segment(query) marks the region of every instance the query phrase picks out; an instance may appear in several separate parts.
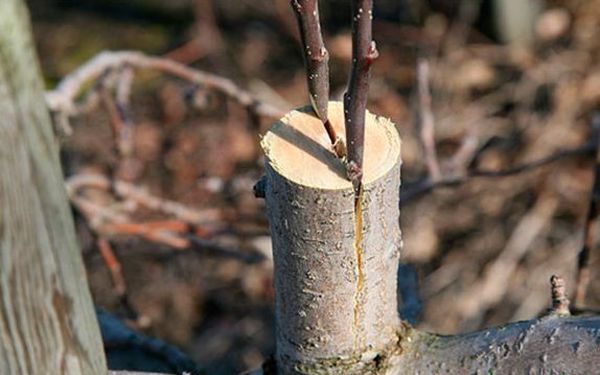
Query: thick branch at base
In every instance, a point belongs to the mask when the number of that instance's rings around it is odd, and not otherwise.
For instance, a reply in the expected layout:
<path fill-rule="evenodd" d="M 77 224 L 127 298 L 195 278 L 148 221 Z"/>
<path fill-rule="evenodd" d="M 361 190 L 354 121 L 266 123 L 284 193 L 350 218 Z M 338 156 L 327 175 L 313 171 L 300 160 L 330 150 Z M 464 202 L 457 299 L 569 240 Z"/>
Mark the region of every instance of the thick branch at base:
<path fill-rule="evenodd" d="M 600 352 L 600 317 L 563 318 L 551 315 L 540 319 L 518 322 L 464 335 L 448 336 L 440 336 L 415 332 L 411 340 L 403 340 L 403 353 L 390 361 L 393 365 L 393 373 L 447 373 L 451 374 L 526 373 L 588 374 L 596 371 Z"/>
<path fill-rule="evenodd" d="M 550 316 L 540 319 L 518 322 L 468 334 L 452 336 L 439 336 L 408 329 L 400 336 L 396 348 L 387 352 L 375 353 L 369 358 L 364 359 L 364 367 L 371 374 L 544 374 L 588 374 L 596 372 L 600 350 L 600 317 L 567 318 L 555 316 Z M 323 361 L 322 366 L 328 365 L 326 374 L 344 374 L 343 361 L 332 359 Z M 257 375 L 269 373 L 258 369 L 250 374 Z"/>

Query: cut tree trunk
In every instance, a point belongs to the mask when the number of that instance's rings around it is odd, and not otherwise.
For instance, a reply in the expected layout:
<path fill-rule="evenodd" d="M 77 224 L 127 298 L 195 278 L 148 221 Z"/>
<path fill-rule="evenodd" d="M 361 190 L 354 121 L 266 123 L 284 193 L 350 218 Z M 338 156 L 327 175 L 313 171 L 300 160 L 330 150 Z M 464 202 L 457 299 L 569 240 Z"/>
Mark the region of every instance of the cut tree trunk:
<path fill-rule="evenodd" d="M 276 318 L 276 371 L 280 374 L 472 374 L 515 373 L 583 374 L 597 373 L 600 354 L 600 317 L 567 317 L 552 313 L 545 317 L 462 335 L 442 336 L 418 331 L 398 319 L 396 284 L 400 245 L 399 213 L 400 155 L 400 139 L 393 125 L 387 120 L 367 114 L 365 139 L 364 190 L 356 206 L 351 183 L 346 180 L 344 166 L 331 150 L 331 145 L 320 120 L 312 115 L 309 106 L 292 112 L 273 125 L 263 139 L 262 145 L 266 155 L 264 193 L 273 242 Z M 340 134 L 344 134 L 342 103 L 330 103 L 329 119 Z"/>
<path fill-rule="evenodd" d="M 356 203 L 352 184 L 345 178 L 345 167 L 331 150 L 331 143 L 319 119 L 307 107 L 293 112 L 274 125 L 261 142 L 267 156 L 265 195 L 273 242 L 275 268 L 277 365 L 281 373 L 363 373 L 377 364 L 378 356 L 395 349 L 402 326 L 398 316 L 396 278 L 400 252 L 400 242 L 398 193 L 400 180 L 400 139 L 394 125 L 388 120 L 367 114 L 363 185 L 363 194 Z M 342 103 L 330 103 L 329 119 L 339 135 L 345 133 Z"/>
<path fill-rule="evenodd" d="M 73 223 L 63 183 L 63 177 L 59 162 L 59 150 L 43 95 L 43 86 L 32 39 L 27 11 L 22 0 L 1 0 L 0 5 L 0 374 L 107 374 L 102 343 L 80 253 L 76 245 Z"/>

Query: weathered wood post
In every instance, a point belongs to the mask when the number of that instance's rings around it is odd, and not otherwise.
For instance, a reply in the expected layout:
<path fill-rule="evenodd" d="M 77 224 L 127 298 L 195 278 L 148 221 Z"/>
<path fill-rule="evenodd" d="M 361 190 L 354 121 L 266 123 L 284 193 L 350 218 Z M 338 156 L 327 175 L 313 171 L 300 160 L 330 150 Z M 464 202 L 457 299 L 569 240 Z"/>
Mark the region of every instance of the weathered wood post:
<path fill-rule="evenodd" d="M 266 181 L 265 196 L 273 240 L 275 266 L 277 366 L 280 373 L 364 373 L 384 365 L 386 360 L 397 348 L 398 336 L 402 331 L 397 308 L 396 282 L 401 240 L 399 227 L 400 139 L 395 127 L 389 120 L 367 113 L 364 164 L 364 192 L 356 207 L 353 187 L 346 177 L 345 167 L 331 150 L 331 143 L 320 120 L 307 107 L 290 113 L 274 125 L 261 141 L 266 155 Z M 334 102 L 329 105 L 329 118 L 337 133 L 344 135 L 344 120 L 342 104 Z"/>
<path fill-rule="evenodd" d="M 0 5 L 0 374 L 107 374 L 102 343 L 80 253 L 76 245 L 73 222 L 63 183 L 57 144 L 44 98 L 42 81 L 32 39 L 27 11 L 23 0 L 1 0 Z"/>

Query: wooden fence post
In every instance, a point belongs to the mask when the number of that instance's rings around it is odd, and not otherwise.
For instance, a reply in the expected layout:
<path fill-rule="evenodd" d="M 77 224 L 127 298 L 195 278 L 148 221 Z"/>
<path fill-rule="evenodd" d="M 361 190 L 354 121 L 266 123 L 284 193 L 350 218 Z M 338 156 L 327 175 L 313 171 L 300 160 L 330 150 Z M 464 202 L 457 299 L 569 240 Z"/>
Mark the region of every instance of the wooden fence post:
<path fill-rule="evenodd" d="M 44 98 L 42 81 L 32 38 L 28 13 L 23 0 L 1 0 L 0 5 L 0 374 L 107 374 L 103 347 L 80 253 L 76 244 L 73 222 L 65 190 L 59 160 L 59 149 Z"/>

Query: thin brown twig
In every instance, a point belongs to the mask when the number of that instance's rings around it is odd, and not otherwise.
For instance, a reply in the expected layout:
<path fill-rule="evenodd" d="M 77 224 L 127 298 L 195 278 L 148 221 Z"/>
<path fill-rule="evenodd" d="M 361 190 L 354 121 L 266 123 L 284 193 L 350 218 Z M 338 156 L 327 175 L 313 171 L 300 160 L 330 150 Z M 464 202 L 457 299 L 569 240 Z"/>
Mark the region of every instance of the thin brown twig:
<path fill-rule="evenodd" d="M 100 91 L 100 99 L 105 109 L 109 115 L 112 133 L 114 138 L 116 142 L 116 148 L 118 153 L 121 157 L 125 157 L 126 151 L 122 146 L 121 142 L 119 142 L 121 136 L 124 132 L 125 126 L 123 118 L 117 106 L 115 99 L 112 94 L 111 90 L 104 85 L 101 85 Z"/>
<path fill-rule="evenodd" d="M 135 222 L 113 223 L 106 223 L 97 228 L 97 231 L 108 236 L 120 236 L 120 235 L 140 237 L 150 241 L 160 243 L 171 247 L 175 249 L 182 250 L 187 248 L 191 245 L 186 238 L 181 235 L 187 228 L 186 224 L 181 222 L 176 223 L 184 226 L 184 230 L 179 230 L 179 228 L 173 228 L 173 222 L 166 222 L 162 221 L 157 223 Z"/>
<path fill-rule="evenodd" d="M 594 228 L 600 214 L 600 139 L 596 136 L 594 140 L 595 151 L 594 180 L 590 195 L 587 215 L 584 227 L 584 238 L 582 246 L 578 254 L 577 274 L 574 301 L 576 307 L 580 308 L 584 307 L 586 290 L 590 281 L 590 253 L 595 244 L 596 236 Z M 600 115 L 596 115 L 593 122 L 593 126 L 596 133 L 600 130 Z"/>
<path fill-rule="evenodd" d="M 426 59 L 420 58 L 417 62 L 417 79 L 419 106 L 418 104 L 419 133 L 424 151 L 425 160 L 429 174 L 432 180 L 437 182 L 441 177 L 441 173 L 436 150 L 434 136 L 434 117 L 432 111 L 432 102 L 430 88 L 429 64 Z"/>
<path fill-rule="evenodd" d="M 131 93 L 134 76 L 133 69 L 125 65 L 118 74 L 118 80 L 115 89 L 115 98 L 116 110 L 123 125 L 118 138 L 118 149 L 123 157 L 130 157 L 133 152 L 133 139 L 134 125 L 131 114 L 130 103 Z"/>
<path fill-rule="evenodd" d="M 474 122 L 469 128 L 465 136 L 462 138 L 461 143 L 457 150 L 445 164 L 447 168 L 452 173 L 456 173 L 459 171 L 467 169 L 467 167 L 477 155 L 478 149 L 480 144 L 478 123 Z"/>
<path fill-rule="evenodd" d="M 71 201 L 77 209 L 83 213 L 92 229 L 101 236 L 108 237 L 123 235 L 132 235 L 137 236 L 178 249 L 184 249 L 189 247 L 189 241 L 184 237 L 189 231 L 189 225 L 183 220 L 174 220 L 144 223 L 134 222 L 126 215 L 118 209 L 119 205 L 99 205 L 77 193 L 84 187 L 93 187 L 107 189 L 111 187 L 108 179 L 102 179 L 97 176 L 89 176 L 81 175 L 75 180 L 68 180 L 67 185 L 67 191 Z M 124 193 L 123 195 L 136 197 L 138 202 L 152 205 L 157 202 L 163 205 L 157 207 L 165 207 L 163 201 L 147 194 L 133 194 L 126 188 L 134 188 L 132 184 L 120 183 L 114 185 L 114 191 Z M 187 218 L 193 218 L 189 211 L 181 211 L 182 207 L 177 207 L 172 212 Z M 166 202 L 166 207 L 171 207 L 171 204 L 179 205 L 174 202 Z"/>
<path fill-rule="evenodd" d="M 106 237 L 100 236 L 96 241 L 98 248 L 104 262 L 110 273 L 114 288 L 122 308 L 124 309 L 128 317 L 138 322 L 143 321 L 144 319 L 148 320 L 148 318 L 144 316 L 140 316 L 137 311 L 135 311 L 131 304 L 127 291 L 127 287 L 122 270 L 122 266 L 115 253 L 109 241 Z"/>
<path fill-rule="evenodd" d="M 320 26 L 318 4 L 318 0 L 291 0 L 290 3 L 295 13 L 297 20 L 301 38 L 303 55 L 305 63 L 307 82 L 310 99 L 311 104 L 316 115 L 325 123 L 328 121 L 329 81 L 329 54 L 324 44 Z M 335 131 L 331 128 L 326 128 L 332 143 L 336 140 Z"/>
<path fill-rule="evenodd" d="M 296 16 L 300 32 L 303 56 L 305 64 L 308 90 L 311 105 L 315 113 L 321 120 L 332 145 L 334 151 L 339 158 L 344 158 L 346 150 L 342 139 L 337 134 L 328 117 L 329 91 L 330 91 L 329 74 L 329 54 L 324 44 L 320 26 L 318 4 L 318 0 L 291 0 L 290 3 Z"/>
<path fill-rule="evenodd" d="M 525 163 L 503 170 L 488 170 L 473 168 L 468 170 L 463 174 L 451 176 L 442 176 L 438 181 L 433 181 L 430 177 L 426 177 L 420 181 L 406 186 L 402 191 L 400 197 L 401 204 L 405 204 L 437 188 L 462 185 L 474 178 L 494 178 L 505 177 L 534 170 L 535 169 L 566 158 L 588 154 L 595 150 L 594 142 L 587 142 L 579 147 L 559 151 L 549 156 L 531 162 Z"/>
<path fill-rule="evenodd" d="M 344 106 L 347 153 L 347 164 L 346 169 L 348 179 L 352 182 L 356 196 L 358 196 L 361 188 L 363 171 L 362 170 L 364 142 L 365 113 L 369 87 L 370 69 L 374 61 L 378 56 L 376 45 L 372 38 L 372 12 L 373 0 L 352 0 L 352 66 L 348 89 L 344 96 Z"/>
<path fill-rule="evenodd" d="M 282 117 L 286 111 L 259 100 L 249 92 L 240 88 L 229 79 L 217 75 L 194 69 L 165 58 L 149 56 L 137 51 L 128 51 L 110 52 L 106 51 L 99 54 L 68 75 L 59 83 L 55 89 L 46 93 L 46 100 L 50 109 L 55 112 L 61 112 L 69 116 L 78 114 L 77 100 L 87 83 L 98 79 L 106 70 L 127 67 L 134 69 L 146 69 L 158 71 L 198 85 L 219 91 L 262 116 L 274 118 Z"/>
<path fill-rule="evenodd" d="M 222 52 L 224 48 L 223 38 L 217 24 L 214 0 L 196 0 L 193 7 L 194 11 L 194 16 L 193 37 L 187 42 L 173 50 L 162 56 L 185 64 L 190 64 L 198 60 L 207 56 L 219 56 Z"/>
<path fill-rule="evenodd" d="M 122 267 L 115 254 L 108 240 L 104 237 L 99 237 L 97 240 L 97 244 L 101 255 L 106 265 L 110 272 L 114 287 L 117 294 L 120 298 L 126 295 L 126 286 L 122 272 Z"/>
<path fill-rule="evenodd" d="M 97 88 L 99 95 L 100 101 L 109 115 L 115 146 L 118 156 L 118 168 L 114 169 L 115 175 L 120 177 L 131 176 L 131 168 L 128 168 L 132 159 L 133 149 L 133 137 L 134 125 L 130 113 L 129 105 L 133 75 L 133 70 L 124 65 L 119 71 L 109 70 L 104 74 L 105 78 L 98 81 Z"/>
<path fill-rule="evenodd" d="M 76 197 L 79 190 L 88 187 L 92 187 L 104 190 L 108 190 L 112 188 L 121 197 L 133 201 L 146 207 L 172 216 L 189 223 L 196 225 L 201 225 L 214 222 L 218 220 L 222 219 L 222 210 L 212 209 L 193 209 L 177 202 L 161 198 L 151 194 L 145 189 L 124 181 L 111 181 L 108 177 L 98 174 L 78 174 L 68 178 L 66 182 L 67 192 L 71 198 Z"/>
<path fill-rule="evenodd" d="M 80 197 L 74 197 L 71 200 L 75 207 L 83 213 L 92 229 L 101 237 L 130 236 L 135 236 L 176 249 L 181 250 L 186 249 L 190 247 L 190 226 L 185 222 L 178 220 L 172 220 L 149 222 L 134 222 L 128 217 L 116 214 L 115 211 L 105 206 L 94 204 L 88 199 Z M 109 261 L 106 263 L 111 268 Z"/>
<path fill-rule="evenodd" d="M 197 224 L 219 220 L 221 216 L 219 210 L 194 210 L 184 207 L 178 203 L 155 197 L 149 194 L 143 189 L 122 181 L 118 181 L 113 184 L 113 191 L 126 200 L 122 204 L 132 201 L 153 209 L 175 216 L 176 220 L 162 220 L 147 222 L 136 222 L 119 209 L 119 205 L 100 205 L 84 197 L 78 192 L 86 188 L 109 190 L 111 185 L 107 177 L 100 175 L 75 175 L 67 181 L 67 190 L 70 200 L 77 209 L 83 213 L 89 225 L 100 237 L 105 238 L 115 236 L 135 236 L 180 250 L 187 249 L 205 250 L 215 255 L 238 259 L 252 264 L 261 261 L 265 258 L 256 254 L 245 254 L 237 249 L 222 245 L 203 236 L 215 234 L 214 230 L 207 230 Z"/>

